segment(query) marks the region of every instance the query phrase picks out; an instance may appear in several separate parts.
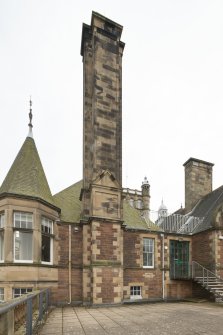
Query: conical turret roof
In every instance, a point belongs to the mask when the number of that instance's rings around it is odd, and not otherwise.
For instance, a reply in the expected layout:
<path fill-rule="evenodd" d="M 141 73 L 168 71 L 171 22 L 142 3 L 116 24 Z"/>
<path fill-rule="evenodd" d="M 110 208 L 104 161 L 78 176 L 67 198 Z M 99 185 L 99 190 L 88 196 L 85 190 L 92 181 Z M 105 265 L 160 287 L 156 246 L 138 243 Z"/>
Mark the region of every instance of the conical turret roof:
<path fill-rule="evenodd" d="M 33 137 L 28 136 L 22 146 L 9 171 L 7 175 L 0 188 L 0 195 L 7 194 L 11 194 L 15 195 L 33 197 L 46 202 L 50 204 L 54 205 L 54 201 L 46 178 L 39 155 Z"/>

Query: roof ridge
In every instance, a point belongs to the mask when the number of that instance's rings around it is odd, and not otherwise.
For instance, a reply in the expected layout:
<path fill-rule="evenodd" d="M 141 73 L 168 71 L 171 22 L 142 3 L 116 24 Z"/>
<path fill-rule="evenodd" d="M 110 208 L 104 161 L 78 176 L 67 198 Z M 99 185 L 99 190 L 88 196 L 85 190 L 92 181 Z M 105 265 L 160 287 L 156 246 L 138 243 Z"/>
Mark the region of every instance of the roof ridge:
<path fill-rule="evenodd" d="M 77 182 L 76 182 L 62 190 L 54 194 L 53 197 L 54 197 L 60 194 L 65 191 L 67 191 L 72 188 L 76 185 L 77 185 L 84 180 L 82 179 L 80 180 Z"/>

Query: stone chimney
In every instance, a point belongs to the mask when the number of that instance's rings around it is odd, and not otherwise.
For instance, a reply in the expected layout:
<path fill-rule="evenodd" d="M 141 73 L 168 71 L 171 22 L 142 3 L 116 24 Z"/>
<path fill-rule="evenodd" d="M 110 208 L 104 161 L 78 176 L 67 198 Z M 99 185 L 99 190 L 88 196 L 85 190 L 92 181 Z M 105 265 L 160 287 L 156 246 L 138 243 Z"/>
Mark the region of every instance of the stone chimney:
<path fill-rule="evenodd" d="M 212 168 L 214 164 L 209 162 L 204 161 L 194 158 L 189 158 L 183 165 L 185 168 L 185 214 L 191 211 L 199 200 L 206 195 L 212 191 Z"/>

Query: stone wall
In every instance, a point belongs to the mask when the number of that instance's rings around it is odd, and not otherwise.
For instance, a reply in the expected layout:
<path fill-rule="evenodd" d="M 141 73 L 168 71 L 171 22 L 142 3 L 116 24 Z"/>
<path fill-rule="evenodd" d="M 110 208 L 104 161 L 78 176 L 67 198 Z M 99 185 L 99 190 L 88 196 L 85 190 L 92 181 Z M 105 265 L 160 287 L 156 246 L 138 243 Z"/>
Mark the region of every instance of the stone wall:
<path fill-rule="evenodd" d="M 59 226 L 59 253 L 58 276 L 58 289 L 56 293 L 56 300 L 61 303 L 67 303 L 71 301 L 75 303 L 82 302 L 83 298 L 82 283 L 83 261 L 83 248 L 82 229 L 79 225 L 78 230 L 74 229 L 75 225 L 71 224 L 69 229 L 69 224 L 63 224 Z M 71 234 L 70 238 L 71 246 L 71 262 L 69 265 L 69 234 Z M 70 275 L 70 281 L 68 280 Z"/>

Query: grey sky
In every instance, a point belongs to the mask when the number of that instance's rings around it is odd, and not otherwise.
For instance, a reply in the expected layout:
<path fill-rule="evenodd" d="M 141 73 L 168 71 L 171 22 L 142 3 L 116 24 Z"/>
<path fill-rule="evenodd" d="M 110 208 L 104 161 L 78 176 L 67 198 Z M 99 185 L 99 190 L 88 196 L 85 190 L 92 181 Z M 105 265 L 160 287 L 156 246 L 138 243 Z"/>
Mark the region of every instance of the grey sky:
<path fill-rule="evenodd" d="M 163 197 L 166 205 L 170 211 L 177 209 L 184 200 L 184 170 L 182 165 L 190 156 L 215 163 L 214 170 L 214 189 L 223 183 L 223 162 L 222 151 L 223 135 L 222 128 L 223 92 L 223 0 L 216 0 L 152 0 L 131 1 L 57 0 L 0 0 L 0 93 L 1 129 L 0 135 L 1 147 L 0 182 L 2 182 L 28 132 L 29 95 L 32 94 L 33 106 L 34 137 L 52 192 L 56 193 L 82 178 L 82 60 L 80 54 L 81 31 L 83 22 L 90 24 L 92 9 L 124 26 L 122 39 L 126 44 L 123 57 L 123 186 L 139 189 L 146 174 L 151 186 L 151 209 L 157 210 Z"/>

